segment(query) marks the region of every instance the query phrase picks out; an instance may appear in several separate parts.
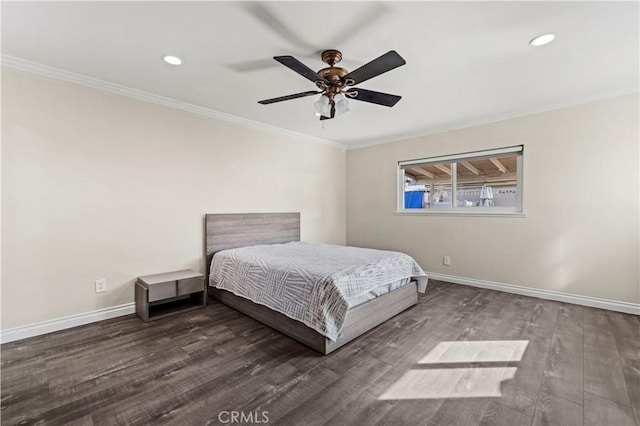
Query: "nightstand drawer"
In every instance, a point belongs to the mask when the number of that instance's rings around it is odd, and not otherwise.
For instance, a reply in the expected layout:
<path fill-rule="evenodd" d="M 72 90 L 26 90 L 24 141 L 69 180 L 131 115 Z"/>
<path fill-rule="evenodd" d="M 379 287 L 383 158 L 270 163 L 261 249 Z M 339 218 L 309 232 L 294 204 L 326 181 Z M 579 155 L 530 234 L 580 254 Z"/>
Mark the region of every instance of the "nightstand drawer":
<path fill-rule="evenodd" d="M 146 322 L 206 307 L 207 301 L 204 275 L 191 270 L 175 271 L 138 277 L 135 287 L 136 313 Z"/>
<path fill-rule="evenodd" d="M 178 295 L 182 295 L 189 294 L 197 292 L 204 291 L 204 277 L 195 277 L 191 278 L 182 279 L 178 280 Z"/>
<path fill-rule="evenodd" d="M 177 296 L 176 285 L 176 281 L 169 281 L 167 282 L 154 284 L 148 288 L 148 301 L 152 302 L 169 298 Z"/>

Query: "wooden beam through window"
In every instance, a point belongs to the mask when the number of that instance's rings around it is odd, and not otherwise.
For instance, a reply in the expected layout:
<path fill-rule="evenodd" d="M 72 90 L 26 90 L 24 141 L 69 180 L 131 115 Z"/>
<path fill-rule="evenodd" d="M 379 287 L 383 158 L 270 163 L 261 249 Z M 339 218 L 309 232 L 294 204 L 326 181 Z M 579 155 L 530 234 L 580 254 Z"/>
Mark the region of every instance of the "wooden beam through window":
<path fill-rule="evenodd" d="M 436 177 L 436 175 L 430 172 L 425 169 L 420 167 L 417 167 L 412 170 L 416 170 L 419 173 L 431 179 L 435 179 Z"/>
<path fill-rule="evenodd" d="M 517 172 L 509 172 L 501 175 L 492 177 L 480 175 L 478 176 L 474 175 L 466 177 L 458 176 L 457 181 L 458 184 L 485 184 L 483 183 L 492 184 L 497 184 L 507 182 L 513 182 L 517 181 Z M 451 179 L 447 177 L 438 178 L 430 180 L 422 177 L 419 178 L 416 184 L 437 185 L 447 185 L 451 183 Z"/>
<path fill-rule="evenodd" d="M 451 170 L 445 165 L 437 164 L 433 166 L 436 167 L 438 169 L 451 176 L 452 174 Z"/>
<path fill-rule="evenodd" d="M 489 160 L 499 169 L 501 173 L 508 173 L 509 171 L 498 159 L 494 158 L 490 158 Z"/>
<path fill-rule="evenodd" d="M 478 169 L 470 163 L 468 162 L 463 162 L 459 163 L 461 164 L 470 171 L 476 175 L 480 175 L 480 173 L 479 169 Z"/>
<path fill-rule="evenodd" d="M 417 180 L 420 177 L 413 173 L 412 173 L 407 170 L 406 169 L 405 174 L 406 176 L 413 179 Z"/>

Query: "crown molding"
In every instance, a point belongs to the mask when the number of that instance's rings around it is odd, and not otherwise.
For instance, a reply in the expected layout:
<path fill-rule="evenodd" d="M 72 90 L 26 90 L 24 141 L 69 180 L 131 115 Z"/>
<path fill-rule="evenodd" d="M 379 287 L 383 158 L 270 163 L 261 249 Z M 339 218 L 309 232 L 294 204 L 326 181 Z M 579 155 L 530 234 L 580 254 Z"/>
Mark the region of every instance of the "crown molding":
<path fill-rule="evenodd" d="M 411 132 L 390 137 L 377 139 L 359 143 L 349 144 L 346 149 L 350 150 L 357 149 L 397 142 L 458 130 L 509 120 L 566 108 L 632 94 L 638 93 L 640 89 L 638 86 L 622 89 L 603 92 L 585 97 L 577 98 L 568 101 L 552 104 L 542 107 L 499 115 L 481 118 L 476 120 L 451 123 L 443 126 L 438 126 L 415 132 Z"/>
<path fill-rule="evenodd" d="M 476 120 L 456 122 L 441 126 L 434 127 L 414 132 L 410 132 L 388 137 L 346 144 L 305 134 L 244 118 L 147 92 L 99 79 L 53 67 L 6 54 L 0 54 L 1 65 L 11 68 L 108 92 L 196 114 L 207 117 L 221 120 L 276 134 L 288 136 L 308 142 L 331 146 L 347 150 L 358 149 L 412 139 L 442 133 L 474 127 L 546 112 L 636 93 L 640 90 L 638 86 L 617 90 L 602 92 L 596 94 L 542 107 L 499 115 L 481 118 Z"/>
<path fill-rule="evenodd" d="M 203 116 L 242 125 L 259 130 L 300 139 L 309 142 L 345 149 L 346 145 L 338 142 L 320 138 L 289 130 L 207 108 L 151 93 L 114 83 L 42 64 L 2 53 L 1 58 L 2 66 L 50 78 L 68 82 L 152 103 L 175 109 L 193 113 Z"/>

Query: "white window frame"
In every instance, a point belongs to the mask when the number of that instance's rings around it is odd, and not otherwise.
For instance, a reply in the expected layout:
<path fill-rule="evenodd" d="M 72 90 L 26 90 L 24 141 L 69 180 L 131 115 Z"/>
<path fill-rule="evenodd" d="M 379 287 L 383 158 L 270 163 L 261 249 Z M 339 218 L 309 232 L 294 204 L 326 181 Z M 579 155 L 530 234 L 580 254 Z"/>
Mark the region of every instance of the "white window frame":
<path fill-rule="evenodd" d="M 398 162 L 397 171 L 397 207 L 396 214 L 407 215 L 467 216 L 525 217 L 523 199 L 523 179 L 524 145 L 457 154 L 403 161 Z M 483 207 L 479 206 L 467 207 L 460 207 L 456 206 L 457 194 L 457 162 L 470 161 L 497 156 L 503 154 L 517 154 L 517 168 L 516 172 L 517 182 L 517 205 L 513 207 Z M 442 164 L 446 162 L 452 162 L 451 169 L 452 207 L 444 209 L 405 209 L 405 168 L 412 165 Z"/>

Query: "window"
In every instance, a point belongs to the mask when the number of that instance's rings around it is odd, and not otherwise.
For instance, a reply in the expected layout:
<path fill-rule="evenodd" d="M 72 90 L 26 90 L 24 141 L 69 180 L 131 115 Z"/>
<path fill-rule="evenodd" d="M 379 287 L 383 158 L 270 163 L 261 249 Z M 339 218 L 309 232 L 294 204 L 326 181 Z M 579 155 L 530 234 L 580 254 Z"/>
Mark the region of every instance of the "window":
<path fill-rule="evenodd" d="M 398 211 L 406 213 L 500 214 L 523 214 L 522 195 L 522 176 L 523 146 L 513 147 L 398 162 Z"/>

